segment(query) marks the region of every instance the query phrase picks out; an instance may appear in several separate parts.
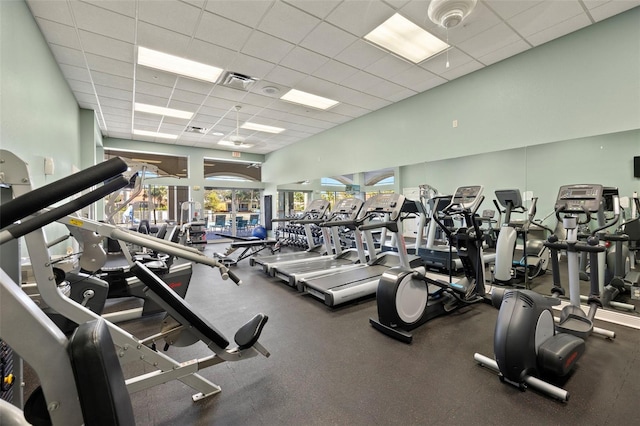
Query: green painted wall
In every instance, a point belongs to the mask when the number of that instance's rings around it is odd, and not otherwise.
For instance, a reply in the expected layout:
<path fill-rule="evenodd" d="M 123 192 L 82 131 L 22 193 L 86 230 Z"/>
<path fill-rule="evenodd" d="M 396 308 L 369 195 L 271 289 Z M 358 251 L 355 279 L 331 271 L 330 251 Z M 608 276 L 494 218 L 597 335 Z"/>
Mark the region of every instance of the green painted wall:
<path fill-rule="evenodd" d="M 316 178 L 471 155 L 640 129 L 640 8 L 636 8 L 438 87 L 329 130 L 269 155 L 263 169 L 263 180 L 278 183 L 285 183 Z M 451 126 L 454 119 L 460 124 L 456 129 Z"/>
<path fill-rule="evenodd" d="M 26 4 L 22 1 L 0 1 L 0 146 L 4 149 L 10 150 L 29 163 L 34 185 L 39 186 L 71 174 L 73 166 L 81 167 L 80 154 L 80 122 L 78 105 L 40 31 Z M 43 167 L 45 157 L 53 157 L 55 164 L 55 175 L 45 177 Z"/>

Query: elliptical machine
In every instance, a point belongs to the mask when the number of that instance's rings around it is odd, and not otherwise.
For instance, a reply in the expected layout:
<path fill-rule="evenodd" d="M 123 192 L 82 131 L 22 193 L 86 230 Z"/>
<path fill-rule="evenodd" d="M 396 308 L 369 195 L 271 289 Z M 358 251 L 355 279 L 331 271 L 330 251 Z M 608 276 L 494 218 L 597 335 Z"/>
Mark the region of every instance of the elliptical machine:
<path fill-rule="evenodd" d="M 380 278 L 376 294 L 378 319 L 370 318 L 369 322 L 376 330 L 405 343 L 412 343 L 412 335 L 410 331 L 432 319 L 450 312 L 460 307 L 483 301 L 485 293 L 484 282 L 484 265 L 482 253 L 483 235 L 474 217 L 484 197 L 477 197 L 478 187 L 459 187 L 449 205 L 441 211 L 445 215 L 463 215 L 466 224 L 472 224 L 471 228 L 460 228 L 454 233 L 442 223 L 435 212 L 431 218 L 446 232 L 451 247 L 455 245 L 459 257 L 462 262 L 465 277 L 456 282 L 452 281 L 451 272 L 447 282 L 433 279 L 415 270 L 401 267 L 394 267 L 385 272 Z"/>
<path fill-rule="evenodd" d="M 498 211 L 505 214 L 505 218 L 500 230 L 496 246 L 496 257 L 493 272 L 493 282 L 499 284 L 510 284 L 524 282 L 525 288 L 529 288 L 529 282 L 538 276 L 545 274 L 549 261 L 549 249 L 543 245 L 544 238 L 539 240 L 528 240 L 532 225 L 552 233 L 554 231 L 540 223 L 533 223 L 536 213 L 537 196 L 533 198 L 528 213 L 524 207 L 519 189 L 495 190 L 496 199 L 494 203 Z M 518 235 L 522 235 L 523 245 L 523 256 L 519 261 L 514 260 L 515 249 Z M 527 213 L 527 218 L 524 222 L 512 220 L 511 216 L 513 212 Z M 504 207 L 505 211 L 501 210 L 500 205 Z"/>
<path fill-rule="evenodd" d="M 554 284 L 553 297 L 546 297 L 529 290 L 493 290 L 492 303 L 500 309 L 495 327 L 494 340 L 495 360 L 477 353 L 473 356 L 477 362 L 498 372 L 502 381 L 516 386 L 523 390 L 530 386 L 562 401 L 569 401 L 569 392 L 541 379 L 540 376 L 563 377 L 570 373 L 584 352 L 586 338 L 594 331 L 608 338 L 615 338 L 614 332 L 594 328 L 593 322 L 597 309 L 601 307 L 597 269 L 597 255 L 606 249 L 600 245 L 596 234 L 600 229 L 594 230 L 586 243 L 577 241 L 577 225 L 590 221 L 592 213 L 598 213 L 602 199 L 603 185 L 567 185 L 560 188 L 555 207 L 556 217 L 562 222 L 567 233 L 567 240 L 560 243 L 555 235 L 550 236 L 545 245 L 552 251 L 551 256 Z M 590 279 L 589 311 L 586 315 L 580 306 L 580 292 L 578 255 L 582 252 L 588 252 L 591 258 L 592 272 Z M 569 275 L 570 303 L 562 309 L 558 325 L 554 323 L 552 306 L 561 304 L 559 298 L 565 292 L 560 283 L 558 250 L 566 250 Z M 581 216 L 586 218 L 579 222 Z"/>

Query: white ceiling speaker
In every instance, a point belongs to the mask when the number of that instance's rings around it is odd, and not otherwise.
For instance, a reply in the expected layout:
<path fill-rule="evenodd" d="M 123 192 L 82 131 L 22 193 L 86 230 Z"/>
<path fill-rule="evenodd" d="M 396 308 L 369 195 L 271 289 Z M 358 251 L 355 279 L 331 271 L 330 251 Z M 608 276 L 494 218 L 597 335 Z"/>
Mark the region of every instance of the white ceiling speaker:
<path fill-rule="evenodd" d="M 447 29 L 452 28 L 458 25 L 469 15 L 476 5 L 477 0 L 432 0 L 428 9 L 428 16 L 431 21 Z"/>

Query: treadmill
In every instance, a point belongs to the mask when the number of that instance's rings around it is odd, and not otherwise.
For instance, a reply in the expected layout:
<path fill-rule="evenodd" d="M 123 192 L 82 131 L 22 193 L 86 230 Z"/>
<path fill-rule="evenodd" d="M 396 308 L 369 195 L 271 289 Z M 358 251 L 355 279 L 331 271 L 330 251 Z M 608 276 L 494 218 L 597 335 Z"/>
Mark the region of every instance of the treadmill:
<path fill-rule="evenodd" d="M 416 205 L 422 203 L 405 199 L 404 195 L 396 194 L 379 194 L 366 201 L 357 220 L 360 230 L 364 232 L 367 248 L 369 252 L 369 261 L 365 264 L 355 268 L 318 277 L 299 279 L 299 288 L 311 295 L 322 300 L 329 306 L 336 306 L 366 296 L 375 294 L 380 276 L 389 268 L 406 263 L 413 268 L 422 266 L 421 258 L 414 256 L 409 257 L 406 252 L 406 246 L 402 230 L 403 213 L 413 214 L 417 210 Z M 393 233 L 397 247 L 397 251 L 384 251 L 379 254 L 375 252 L 372 231 L 381 227 Z"/>
<path fill-rule="evenodd" d="M 310 259 L 300 259 L 271 264 L 271 275 L 279 278 L 292 286 L 297 286 L 299 279 L 328 274 L 344 268 L 366 263 L 367 259 L 365 253 L 360 231 L 356 228 L 356 220 L 364 203 L 361 199 L 353 198 L 347 198 L 339 201 L 334 207 L 330 214 L 329 219 L 319 224 L 323 230 L 323 236 L 326 242 L 332 241 L 334 253 Z M 355 233 L 356 248 L 343 250 L 340 243 L 339 227 L 346 227 Z"/>
<path fill-rule="evenodd" d="M 317 199 L 310 202 L 307 207 L 302 213 L 301 217 L 297 219 L 275 219 L 272 221 L 288 221 L 291 223 L 303 224 L 309 247 L 306 251 L 296 252 L 278 253 L 278 254 L 266 256 L 255 256 L 250 259 L 250 265 L 253 266 L 257 264 L 262 265 L 263 269 L 266 273 L 270 273 L 270 265 L 288 260 L 305 259 L 309 259 L 320 256 L 329 250 L 329 243 L 325 241 L 325 246 L 322 244 L 313 244 L 314 240 L 311 228 L 311 224 L 324 222 L 326 220 L 329 207 L 329 202 L 322 199 Z"/>

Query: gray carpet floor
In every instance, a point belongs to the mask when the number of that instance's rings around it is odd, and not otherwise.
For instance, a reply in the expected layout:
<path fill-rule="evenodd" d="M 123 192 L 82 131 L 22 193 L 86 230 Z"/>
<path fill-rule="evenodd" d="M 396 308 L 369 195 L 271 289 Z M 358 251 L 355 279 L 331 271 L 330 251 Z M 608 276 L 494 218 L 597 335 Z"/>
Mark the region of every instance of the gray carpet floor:
<path fill-rule="evenodd" d="M 503 425 L 508 424 L 537 425 L 581 424 L 592 425 L 631 425 L 640 422 L 637 405 L 640 392 L 640 331 L 603 323 L 595 325 L 616 331 L 617 337 L 613 342 L 595 335 L 588 339 L 586 352 L 564 385 L 571 395 L 569 402 L 562 404 L 532 390 L 523 392 L 501 382 L 495 373 L 476 364 L 472 358 L 475 351 L 491 356 L 493 332 L 498 311 L 486 304 L 479 304 L 433 320 L 416 330 L 412 345 L 406 345 L 384 336 L 369 325 L 368 319 L 377 315 L 373 298 L 332 310 L 310 296 L 301 294 L 274 278 L 267 277 L 258 267 L 252 269 L 245 260 L 233 270 L 244 280 L 240 287 L 221 279 L 218 271 L 196 264 L 186 300 L 231 340 L 236 330 L 259 311 L 270 316 L 259 341 L 272 352 L 270 358 L 258 357 L 235 363 L 225 363 L 203 370 L 201 374 L 222 387 L 222 393 L 197 402 L 191 400 L 192 389 L 176 381 L 132 394 L 137 423 L 141 425 L 372 425 L 410 424 L 431 425 Z M 140 338 L 159 331 L 160 315 L 122 324 L 125 328 Z M 181 361 L 211 354 L 203 344 L 183 348 L 170 348 L 167 354 Z M 125 365 L 125 376 L 148 372 L 142 364 Z M 224 248 L 209 243 L 205 253 L 221 252 Z"/>

